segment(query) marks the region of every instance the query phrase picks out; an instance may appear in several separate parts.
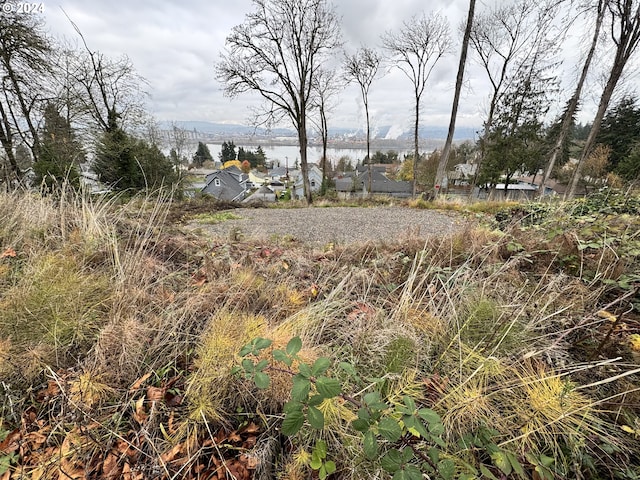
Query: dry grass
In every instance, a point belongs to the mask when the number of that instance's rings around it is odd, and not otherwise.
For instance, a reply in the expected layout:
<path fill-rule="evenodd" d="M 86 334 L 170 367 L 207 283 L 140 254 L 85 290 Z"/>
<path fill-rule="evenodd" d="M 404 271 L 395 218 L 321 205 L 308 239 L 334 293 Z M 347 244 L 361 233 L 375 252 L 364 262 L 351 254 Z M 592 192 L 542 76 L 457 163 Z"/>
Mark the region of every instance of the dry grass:
<path fill-rule="evenodd" d="M 150 478 L 179 478 L 213 458 L 239 459 L 240 448 L 211 453 L 216 441 L 255 422 L 263 432 L 255 454 L 264 461 L 261 471 L 284 478 L 309 478 L 309 455 L 316 438 L 325 439 L 344 479 L 382 476 L 380 468 L 363 459 L 361 440 L 349 425 L 355 410 L 341 398 L 324 402 L 325 430 L 304 432 L 290 445 L 276 434 L 291 384 L 291 374 L 273 371 L 271 386 L 262 392 L 232 374 L 241 346 L 259 335 L 273 340 L 272 348 L 284 348 L 291 337 L 302 337 L 301 361 L 311 363 L 320 356 L 353 364 L 360 379 L 331 370 L 355 396 L 377 389 L 391 405 L 408 395 L 441 413 L 449 442 L 447 456 L 473 462 L 483 461 L 475 452 L 458 450 L 457 440 L 487 428 L 497 432 L 497 443 L 517 453 L 524 463 L 526 451 L 553 456 L 560 476 L 573 478 L 581 461 L 593 476 L 628 461 L 639 439 L 620 427 L 634 425 L 640 409 L 629 400 L 636 398 L 637 318 L 625 313 L 619 292 L 564 268 L 571 246 L 554 249 L 540 231 L 475 226 L 455 236 L 425 241 L 408 236 L 399 243 L 334 246 L 321 251 L 298 245 L 261 244 L 248 239 L 221 246 L 182 231 L 170 218 L 179 218 L 169 198 L 99 201 L 69 194 L 56 200 L 12 192 L 0 197 L 0 252 L 9 252 L 0 259 L 0 376 L 0 433 L 21 425 L 24 412 L 37 411 L 34 425 L 46 432 L 39 463 L 60 465 L 60 454 L 79 475 L 78 454 L 104 459 L 117 453 Z M 635 263 L 627 258 L 614 266 L 607 255 L 582 259 L 607 279 Z M 447 207 L 494 212 L 498 205 Z M 65 414 L 74 415 L 83 430 L 63 422 Z M 625 330 L 609 321 L 623 314 Z M 611 317 L 595 314 L 609 303 Z M 25 452 L 20 463 L 36 459 Z M 277 473 L 263 467 L 281 465 Z"/>

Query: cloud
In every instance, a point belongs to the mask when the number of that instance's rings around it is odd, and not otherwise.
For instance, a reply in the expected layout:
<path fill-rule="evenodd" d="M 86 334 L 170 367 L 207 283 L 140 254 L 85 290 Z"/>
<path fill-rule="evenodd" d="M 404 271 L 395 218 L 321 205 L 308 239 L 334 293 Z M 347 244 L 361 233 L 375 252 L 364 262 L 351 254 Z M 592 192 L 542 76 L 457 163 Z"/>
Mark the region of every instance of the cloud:
<path fill-rule="evenodd" d="M 222 87 L 215 79 L 214 66 L 224 48 L 225 39 L 234 26 L 241 24 L 253 7 L 251 0 L 236 0 L 229 2 L 198 0 L 187 2 L 158 2 L 154 0 L 113 0 L 106 2 L 99 0 L 61 0 L 59 6 L 47 3 L 44 17 L 51 34 L 78 39 L 62 8 L 82 31 L 90 48 L 114 57 L 126 54 L 132 61 L 139 73 L 149 81 L 151 91 L 150 110 L 160 120 L 198 120 L 245 123 L 251 114 L 250 108 L 260 105 L 260 99 L 253 94 L 231 99 L 224 97 Z M 345 46 L 353 51 L 360 46 L 380 47 L 380 35 L 387 30 L 400 31 L 404 22 L 423 12 L 426 4 L 423 0 L 351 0 L 337 2 L 336 11 L 342 21 Z M 449 18 L 452 36 L 456 39 L 451 55 L 442 59 L 434 70 L 421 108 L 423 125 L 448 125 L 459 53 L 459 25 L 466 19 L 468 0 L 433 0 L 427 7 Z M 370 103 L 377 124 L 410 125 L 414 108 L 410 82 L 399 70 L 393 70 L 374 82 L 371 88 Z M 460 106 L 459 125 L 480 127 L 490 86 L 483 71 L 476 63 L 470 61 L 467 65 L 466 84 Z M 337 126 L 358 127 L 364 122 L 357 88 L 347 87 L 331 117 Z M 342 56 L 335 56 L 333 63 L 338 67 Z"/>

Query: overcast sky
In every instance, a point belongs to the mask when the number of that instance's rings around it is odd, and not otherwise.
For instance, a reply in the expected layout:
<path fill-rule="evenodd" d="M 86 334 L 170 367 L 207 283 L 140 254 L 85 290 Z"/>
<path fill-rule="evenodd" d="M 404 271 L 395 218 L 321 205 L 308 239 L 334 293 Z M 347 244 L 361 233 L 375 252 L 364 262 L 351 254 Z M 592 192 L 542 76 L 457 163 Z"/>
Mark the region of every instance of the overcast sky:
<path fill-rule="evenodd" d="M 250 96 L 231 99 L 224 97 L 221 85 L 215 80 L 214 67 L 224 46 L 226 37 L 234 26 L 243 23 L 244 17 L 252 8 L 251 0 L 135 0 L 45 0 L 45 22 L 51 34 L 77 41 L 77 36 L 62 10 L 74 21 L 83 33 L 90 48 L 114 57 L 126 54 L 132 61 L 138 72 L 149 81 L 151 98 L 148 106 L 158 120 L 204 121 L 246 124 L 250 115 L 249 106 L 258 104 L 258 100 Z M 401 28 L 402 23 L 427 8 L 440 13 L 449 19 L 455 42 L 453 53 L 439 63 L 433 73 L 422 104 L 422 126 L 447 126 L 449 119 L 460 46 L 459 26 L 466 17 L 469 0 L 341 0 L 335 4 L 337 12 L 342 19 L 345 47 L 354 50 L 361 45 L 379 46 L 381 32 Z M 369 99 L 373 125 L 395 125 L 406 128 L 411 124 L 413 104 L 410 81 L 398 71 L 392 71 L 373 83 Z M 485 115 L 489 88 L 483 70 L 471 61 L 465 74 L 466 86 L 459 109 L 458 125 L 479 128 Z M 331 120 L 333 126 L 358 127 L 363 125 L 363 112 L 358 89 L 349 86 L 343 93 Z M 574 46 L 573 65 L 566 65 L 566 79 L 574 78 L 580 49 Z M 589 120 L 593 110 L 591 104 L 596 95 L 592 92 L 579 119 Z M 568 89 L 558 99 L 564 102 L 571 93 Z M 477 9 L 484 8 L 480 1 Z"/>

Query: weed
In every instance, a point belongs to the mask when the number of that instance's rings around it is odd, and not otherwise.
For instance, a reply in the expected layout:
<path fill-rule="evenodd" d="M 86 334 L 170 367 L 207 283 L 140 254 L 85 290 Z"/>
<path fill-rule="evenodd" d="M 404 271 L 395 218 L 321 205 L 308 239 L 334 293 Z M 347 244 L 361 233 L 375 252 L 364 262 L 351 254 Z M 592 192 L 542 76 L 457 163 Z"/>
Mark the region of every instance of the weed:
<path fill-rule="evenodd" d="M 222 211 L 224 212 L 208 213 L 200 213 L 196 214 L 192 217 L 194 221 L 203 224 L 207 224 L 212 225 L 231 220 L 239 220 L 243 218 L 231 212 Z"/>

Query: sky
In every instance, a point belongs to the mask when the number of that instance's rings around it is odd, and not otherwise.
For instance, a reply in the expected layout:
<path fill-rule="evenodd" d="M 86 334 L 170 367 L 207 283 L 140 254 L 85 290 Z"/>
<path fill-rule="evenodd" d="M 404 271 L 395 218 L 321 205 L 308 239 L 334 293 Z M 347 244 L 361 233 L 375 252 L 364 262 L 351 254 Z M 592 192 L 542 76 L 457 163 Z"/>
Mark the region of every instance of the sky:
<path fill-rule="evenodd" d="M 148 80 L 150 97 L 148 104 L 150 112 L 160 121 L 207 121 L 221 123 L 247 124 L 251 114 L 250 107 L 259 105 L 260 99 L 252 95 L 229 98 L 223 95 L 223 86 L 216 81 L 214 67 L 224 49 L 226 38 L 234 26 L 243 23 L 245 14 L 252 10 L 252 0 L 108 0 L 45 0 L 43 14 L 46 28 L 52 35 L 75 42 L 80 41 L 65 13 L 81 30 L 90 48 L 115 58 L 125 54 L 131 59 L 138 73 Z M 459 58 L 461 33 L 458 28 L 467 16 L 468 0 L 340 0 L 335 3 L 337 14 L 341 17 L 345 48 L 353 52 L 360 46 L 379 47 L 382 32 L 399 30 L 404 22 L 428 9 L 448 17 L 455 42 L 450 55 L 442 59 L 433 71 L 421 105 L 421 124 L 425 126 L 447 126 L 449 120 Z M 410 81 L 399 71 L 384 69 L 371 86 L 369 101 L 372 126 L 394 125 L 407 130 L 411 125 L 414 105 Z M 490 90 L 486 75 L 478 64 L 470 61 L 465 74 L 465 86 L 460 103 L 457 125 L 480 128 L 485 114 Z M 329 120 L 332 126 L 354 128 L 364 126 L 364 115 L 358 87 L 350 86 L 343 91 Z M 580 48 L 576 45 L 565 68 L 565 79 L 570 82 L 576 71 Z M 594 109 L 592 105 L 595 95 L 588 92 L 582 116 L 587 122 Z M 571 89 L 566 89 L 557 99 L 564 103 L 570 94 Z M 477 10 L 484 7 L 480 0 Z"/>

